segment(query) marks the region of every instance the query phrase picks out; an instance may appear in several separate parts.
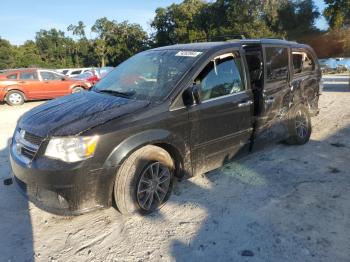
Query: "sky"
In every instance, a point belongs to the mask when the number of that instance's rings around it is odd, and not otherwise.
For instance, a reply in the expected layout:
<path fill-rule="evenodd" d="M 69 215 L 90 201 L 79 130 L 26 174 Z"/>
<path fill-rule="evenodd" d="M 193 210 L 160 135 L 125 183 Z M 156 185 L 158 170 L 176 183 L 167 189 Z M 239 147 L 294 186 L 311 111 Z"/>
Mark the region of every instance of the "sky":
<path fill-rule="evenodd" d="M 34 39 L 35 33 L 42 29 L 47 29 L 56 28 L 65 31 L 70 24 L 77 24 L 78 21 L 83 21 L 89 29 L 98 18 L 105 17 L 111 20 L 116 20 L 120 22 L 127 20 L 131 23 L 139 23 L 147 32 L 151 32 L 150 22 L 154 16 L 156 7 L 166 7 L 173 3 L 179 3 L 183 0 L 131 0 L 127 1 L 115 0 L 41 0 L 30 1 L 26 0 L 16 0 L 15 2 L 9 1 L 5 1 L 1 3 L 0 26 L 0 37 L 9 40 L 12 44 L 21 45 L 27 40 Z M 317 26 L 323 29 L 327 28 L 327 22 L 323 19 L 317 20 Z M 321 12 L 324 7 L 323 0 L 314 0 Z M 90 37 L 90 32 L 87 32 L 87 36 Z"/>

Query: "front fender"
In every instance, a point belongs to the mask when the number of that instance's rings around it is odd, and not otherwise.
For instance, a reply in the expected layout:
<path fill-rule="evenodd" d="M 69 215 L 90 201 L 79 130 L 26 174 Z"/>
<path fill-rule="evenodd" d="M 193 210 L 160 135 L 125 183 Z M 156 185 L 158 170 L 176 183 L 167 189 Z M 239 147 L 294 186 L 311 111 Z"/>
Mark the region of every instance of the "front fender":
<path fill-rule="evenodd" d="M 129 137 L 120 143 L 109 155 L 104 164 L 104 168 L 110 169 L 111 168 L 118 168 L 129 155 L 138 149 L 146 145 L 157 145 L 163 148 L 169 152 L 172 156 L 176 162 L 176 164 L 180 165 L 181 170 L 185 172 L 185 174 L 190 174 L 192 173 L 190 157 L 190 150 L 188 145 L 183 139 L 179 137 L 167 130 L 161 129 L 154 129 L 150 130 L 147 130 Z"/>

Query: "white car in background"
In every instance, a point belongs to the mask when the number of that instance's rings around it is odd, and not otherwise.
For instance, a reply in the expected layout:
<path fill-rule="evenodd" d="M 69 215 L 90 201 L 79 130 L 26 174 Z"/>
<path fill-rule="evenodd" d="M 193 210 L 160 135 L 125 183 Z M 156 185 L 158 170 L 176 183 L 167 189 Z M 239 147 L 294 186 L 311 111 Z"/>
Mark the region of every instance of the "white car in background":
<path fill-rule="evenodd" d="M 59 69 L 55 71 L 69 77 L 73 77 L 81 74 L 86 72 L 87 71 L 91 70 L 93 68 L 75 68 L 71 69 Z"/>

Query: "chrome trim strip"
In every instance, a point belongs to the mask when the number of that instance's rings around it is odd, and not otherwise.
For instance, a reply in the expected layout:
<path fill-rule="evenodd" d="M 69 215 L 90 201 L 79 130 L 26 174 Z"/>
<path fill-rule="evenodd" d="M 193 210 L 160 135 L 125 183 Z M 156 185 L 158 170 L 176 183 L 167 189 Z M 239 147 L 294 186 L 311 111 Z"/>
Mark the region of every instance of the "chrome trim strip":
<path fill-rule="evenodd" d="M 217 97 L 202 101 L 202 103 L 205 103 L 218 100 L 219 99 L 221 99 L 233 96 L 242 94 L 247 92 L 247 90 L 245 90 L 235 93 L 233 93 L 222 96 Z"/>
<path fill-rule="evenodd" d="M 217 97 L 202 101 L 201 104 L 210 102 L 225 98 L 234 96 L 239 95 L 246 93 L 247 93 L 247 90 L 245 90 L 235 93 L 229 94 L 222 96 Z M 201 105 L 199 104 L 195 104 L 189 107 L 184 106 L 176 108 L 174 108 L 168 111 L 174 112 L 172 111 L 177 111 L 177 110 L 189 108 L 191 107 Z"/>

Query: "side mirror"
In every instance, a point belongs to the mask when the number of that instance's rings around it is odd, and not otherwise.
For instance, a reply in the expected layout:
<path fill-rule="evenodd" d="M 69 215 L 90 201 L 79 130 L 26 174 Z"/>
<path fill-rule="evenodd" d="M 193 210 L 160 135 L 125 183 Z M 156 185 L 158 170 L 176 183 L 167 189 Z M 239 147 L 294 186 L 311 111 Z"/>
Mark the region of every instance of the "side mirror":
<path fill-rule="evenodd" d="M 62 77 L 61 79 L 62 81 L 66 81 L 67 80 L 66 77 Z"/>
<path fill-rule="evenodd" d="M 186 89 L 182 96 L 183 97 L 183 101 L 186 106 L 191 106 L 196 104 L 200 104 L 201 103 L 200 98 L 200 86 L 196 84 Z"/>

